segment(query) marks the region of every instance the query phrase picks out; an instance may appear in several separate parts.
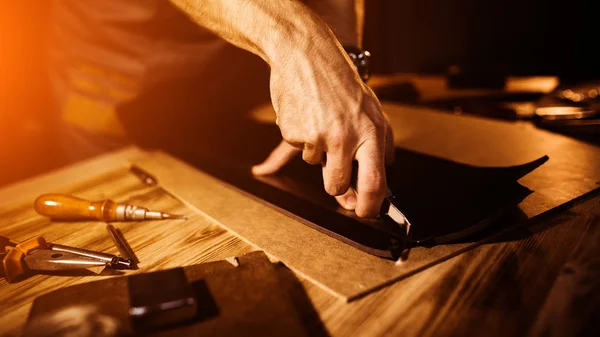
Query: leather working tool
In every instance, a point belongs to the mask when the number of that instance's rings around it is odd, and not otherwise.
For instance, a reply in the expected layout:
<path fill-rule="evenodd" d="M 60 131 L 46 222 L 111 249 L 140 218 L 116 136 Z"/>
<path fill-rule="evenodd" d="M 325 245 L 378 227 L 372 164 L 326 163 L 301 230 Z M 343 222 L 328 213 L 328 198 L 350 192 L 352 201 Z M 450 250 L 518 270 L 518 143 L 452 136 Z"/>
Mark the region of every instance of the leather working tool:
<path fill-rule="evenodd" d="M 406 216 L 402 213 L 397 205 L 396 199 L 391 189 L 387 186 L 387 191 L 385 199 L 384 199 L 380 208 L 379 219 L 390 220 L 393 225 L 397 227 L 395 231 L 397 235 L 393 238 L 389 238 L 389 245 L 391 249 L 396 251 L 395 259 L 400 256 L 398 252 L 402 252 L 411 248 L 411 224 Z M 358 194 L 357 183 L 358 162 L 353 162 L 352 183 L 352 187 Z"/>
<path fill-rule="evenodd" d="M 132 262 L 132 267 L 135 267 L 135 264 L 139 262 L 120 231 L 110 224 L 107 224 L 107 230 L 110 236 L 121 255 L 125 259 Z"/>
<path fill-rule="evenodd" d="M 82 269 L 99 266 L 104 266 L 119 269 L 131 269 L 131 261 L 113 255 L 50 243 L 40 236 L 34 237 L 25 241 L 20 243 L 4 236 L 0 236 L 0 273 L 11 283 L 16 281 L 29 271 L 64 271 Z"/>
<path fill-rule="evenodd" d="M 109 222 L 114 221 L 160 220 L 165 219 L 186 219 L 181 215 L 177 215 L 156 211 L 151 211 L 143 207 L 122 203 L 116 203 L 111 200 L 89 201 L 72 196 L 63 194 L 45 194 L 38 197 L 34 203 L 34 208 L 38 214 L 59 220 L 97 220 Z"/>
<path fill-rule="evenodd" d="M 387 191 L 385 199 L 384 199 L 380 208 L 379 218 L 391 220 L 400 230 L 398 233 L 406 245 L 409 241 L 411 225 L 406 216 L 402 213 L 397 205 L 396 199 L 391 189 L 387 186 Z M 358 177 L 358 162 L 354 160 L 351 181 L 351 187 L 358 193 L 357 185 Z"/>
<path fill-rule="evenodd" d="M 397 224 L 401 229 L 405 230 L 406 236 L 410 235 L 411 224 L 403 213 L 398 208 L 395 203 L 395 198 L 392 193 L 388 187 L 388 195 L 384 200 L 381 207 L 380 216 L 389 218 Z"/>

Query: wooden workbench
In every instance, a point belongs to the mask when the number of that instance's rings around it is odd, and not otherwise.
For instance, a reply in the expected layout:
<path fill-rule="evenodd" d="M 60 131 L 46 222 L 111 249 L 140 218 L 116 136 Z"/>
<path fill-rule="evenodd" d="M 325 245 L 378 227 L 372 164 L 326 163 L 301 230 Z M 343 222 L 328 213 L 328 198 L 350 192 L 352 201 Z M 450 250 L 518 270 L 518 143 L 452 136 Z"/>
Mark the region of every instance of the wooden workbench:
<path fill-rule="evenodd" d="M 600 308 L 596 259 L 600 249 L 600 195 L 598 190 L 588 193 L 600 180 L 600 148 L 538 130 L 527 124 L 490 121 L 386 103 L 384 107 L 395 130 L 398 147 L 474 165 L 504 166 L 525 163 L 546 154 L 551 158 L 547 163 L 519 181 L 534 192 L 518 206 L 523 214 L 532 219 L 524 226 L 482 243 L 477 247 L 359 299 L 348 303 L 300 275 L 303 285 L 328 332 L 333 336 L 446 335 L 537 335 L 542 331 L 577 333 L 582 327 L 589 329 Z M 36 214 L 32 206 L 35 197 L 46 192 L 71 192 L 90 199 L 112 198 L 116 201 L 127 201 L 170 212 L 187 214 L 188 220 L 115 224 L 123 233 L 141 261 L 139 270 L 124 272 L 128 274 L 219 260 L 261 249 L 229 231 L 236 212 L 222 212 L 214 202 L 203 202 L 199 192 L 186 190 L 185 184 L 167 189 L 145 186 L 126 167 L 133 162 L 146 162 L 145 167 L 159 169 L 167 177 L 171 167 L 181 167 L 180 162 L 167 154 L 148 152 L 132 147 L 74 164 L 0 189 L 0 233 L 20 241 L 39 234 L 52 242 L 118 254 L 101 222 L 77 223 L 52 222 Z M 37 275 L 15 284 L 0 280 L 0 332 L 9 335 L 18 334 L 25 323 L 33 299 L 52 290 L 114 276 L 102 274 L 94 276 L 59 276 Z M 242 195 L 225 187 L 193 168 L 186 168 L 190 174 L 201 178 L 196 184 L 206 181 L 202 188 L 213 195 L 233 197 L 237 203 L 247 202 Z M 265 206 L 255 206 L 258 215 L 243 220 L 255 224 L 267 218 L 296 226 L 293 219 Z M 252 112 L 253 120 L 268 124 L 274 122 L 272 109 L 261 109 Z M 556 210 L 546 211 L 566 202 L 570 202 Z"/>
<path fill-rule="evenodd" d="M 574 266 L 586 269 L 594 267 L 584 262 L 598 251 L 600 204 L 600 196 L 595 193 L 554 214 L 537 219 L 527 228 L 522 228 L 358 300 L 348 303 L 337 298 L 306 280 L 301 281 L 327 330 L 333 336 L 362 335 L 481 335 L 535 335 L 542 330 L 562 328 L 571 329 L 589 317 L 580 315 L 580 308 L 570 306 L 581 299 L 586 273 L 575 277 L 567 271 Z M 127 274 L 189 265 L 241 255 L 256 249 L 228 232 L 225 226 L 198 210 L 185 204 L 185 192 L 179 191 L 184 200 L 179 200 L 159 187 L 148 187 L 127 171 L 126 163 L 155 154 L 143 152 L 136 148 L 127 149 L 99 157 L 0 190 L 0 216 L 3 222 L 2 233 L 19 241 L 35 235 L 42 235 L 52 242 L 108 252 L 117 253 L 102 222 L 70 223 L 52 222 L 36 214 L 31 206 L 36 195 L 50 191 L 63 191 L 94 199 L 109 198 L 119 201 L 128 200 L 166 211 L 188 215 L 188 220 L 118 224 L 141 262 L 139 271 L 126 271 Z M 114 275 L 80 276 L 58 276 L 38 275 L 14 284 L 0 280 L 0 326 L 4 333 L 16 335 L 25 322 L 33 299 L 40 295 L 59 288 L 109 277 Z M 160 154 L 163 161 L 170 161 L 168 156 Z M 594 288 L 589 288 L 587 294 L 594 295 Z"/>

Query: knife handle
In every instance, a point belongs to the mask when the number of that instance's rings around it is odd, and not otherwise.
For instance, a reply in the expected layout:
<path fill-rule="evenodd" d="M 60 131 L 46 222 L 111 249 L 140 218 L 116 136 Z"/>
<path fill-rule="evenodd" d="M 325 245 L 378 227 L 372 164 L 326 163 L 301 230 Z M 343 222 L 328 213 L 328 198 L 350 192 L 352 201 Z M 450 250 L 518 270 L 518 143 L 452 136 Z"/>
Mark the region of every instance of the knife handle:
<path fill-rule="evenodd" d="M 45 194 L 38 197 L 34 203 L 34 209 L 40 214 L 54 219 L 65 220 L 89 220 L 112 221 L 116 219 L 116 212 L 117 204 L 111 200 L 90 201 L 69 195 L 63 194 Z"/>

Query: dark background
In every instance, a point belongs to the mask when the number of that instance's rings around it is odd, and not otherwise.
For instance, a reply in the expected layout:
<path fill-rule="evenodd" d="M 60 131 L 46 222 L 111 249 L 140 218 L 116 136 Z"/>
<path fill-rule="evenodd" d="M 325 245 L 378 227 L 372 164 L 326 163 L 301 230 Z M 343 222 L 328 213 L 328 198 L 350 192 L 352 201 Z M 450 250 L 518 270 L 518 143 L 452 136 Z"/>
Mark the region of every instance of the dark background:
<path fill-rule="evenodd" d="M 600 30 L 592 26 L 597 18 L 591 2 L 577 1 L 507 0 L 501 1 L 453 0 L 366 0 L 365 47 L 372 52 L 372 69 L 374 73 L 386 74 L 400 72 L 443 73 L 452 64 L 482 72 L 492 70 L 512 75 L 557 75 L 566 80 L 596 78 L 600 72 L 600 62 L 593 61 L 596 56 L 592 50 Z M 0 184 L 23 178 L 55 167 L 52 157 L 57 155 L 48 136 L 48 121 L 52 119 L 53 112 L 44 65 L 44 44 L 51 1 L 31 1 L 5 0 L 0 2 Z"/>
<path fill-rule="evenodd" d="M 405 72 L 444 72 L 449 65 L 454 64 L 485 70 L 500 69 L 511 75 L 558 75 L 565 77 L 594 78 L 598 76 L 600 68 L 592 48 L 596 43 L 599 32 L 596 24 L 598 15 L 591 1 L 521 0 L 487 1 L 469 0 L 366 0 L 365 46 L 373 51 L 373 67 L 375 72 L 382 73 Z"/>
<path fill-rule="evenodd" d="M 500 68 L 513 75 L 545 74 L 562 76 L 597 77 L 600 73 L 600 62 L 595 62 L 596 55 L 593 50 L 600 32 L 594 24 L 599 18 L 591 1 L 521 0 L 487 1 L 471 0 L 366 0 L 365 47 L 372 52 L 372 68 L 374 73 L 415 72 L 444 72 L 450 64 L 457 64 L 481 69 Z M 7 0 L 0 5 L 0 67 L 2 96 L 9 94 L 11 101 L 23 102 L 34 89 L 43 89 L 43 46 L 47 20 L 51 1 L 29 1 Z"/>

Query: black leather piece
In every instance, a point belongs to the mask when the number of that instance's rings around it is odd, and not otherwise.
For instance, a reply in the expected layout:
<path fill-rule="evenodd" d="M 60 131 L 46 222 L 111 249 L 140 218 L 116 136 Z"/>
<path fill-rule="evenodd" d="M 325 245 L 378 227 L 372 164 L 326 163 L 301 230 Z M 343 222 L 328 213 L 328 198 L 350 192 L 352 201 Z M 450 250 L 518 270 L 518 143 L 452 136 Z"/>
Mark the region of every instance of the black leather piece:
<path fill-rule="evenodd" d="M 179 86 L 170 85 L 156 88 L 138 100 L 119 108 L 134 139 L 139 145 L 156 146 L 249 194 L 277 208 L 313 228 L 371 254 L 395 260 L 404 248 L 402 232 L 395 224 L 386 221 L 364 220 L 339 207 L 333 198 L 324 192 L 321 167 L 308 165 L 298 158 L 276 176 L 256 178 L 249 173 L 251 166 L 261 162 L 282 139 L 278 126 L 246 120 L 235 111 L 243 110 L 241 102 L 237 102 L 235 98 L 218 100 L 219 104 L 225 101 L 237 107 L 226 113 L 212 113 L 213 107 L 195 96 L 198 91 Z M 396 163 L 388 169 L 388 180 L 402 210 L 413 224 L 413 242 L 417 244 L 434 244 L 457 240 L 485 227 L 489 218 L 515 205 L 531 192 L 516 182 L 518 178 L 542 164 L 545 159 L 514 168 L 477 168 L 396 148 Z M 195 116 L 184 102 L 192 102 L 203 101 L 203 115 Z M 156 116 L 149 115 L 152 111 Z"/>
<path fill-rule="evenodd" d="M 508 209 L 513 208 L 532 191 L 517 183 L 518 179 L 544 163 L 549 157 L 543 157 L 529 163 L 512 167 L 476 167 L 397 148 L 395 163 L 387 169 L 388 184 L 396 196 L 396 203 L 412 224 L 411 245 L 419 244 L 430 245 L 461 240 L 482 230 L 492 223 L 490 219 Z M 250 174 L 250 166 L 263 160 L 280 138 L 279 131 L 275 126 L 248 122 L 237 126 L 239 137 L 255 135 L 252 142 L 235 144 L 237 150 L 231 149 L 227 143 L 215 143 L 211 150 L 203 153 L 198 149 L 192 152 L 181 151 L 174 153 L 212 175 L 257 198 L 268 203 L 313 228 L 371 254 L 396 260 L 406 246 L 401 243 L 404 231 L 391 221 L 361 219 L 340 207 L 323 189 L 322 170 L 320 166 L 309 166 L 298 157 L 276 175 L 256 178 Z"/>

